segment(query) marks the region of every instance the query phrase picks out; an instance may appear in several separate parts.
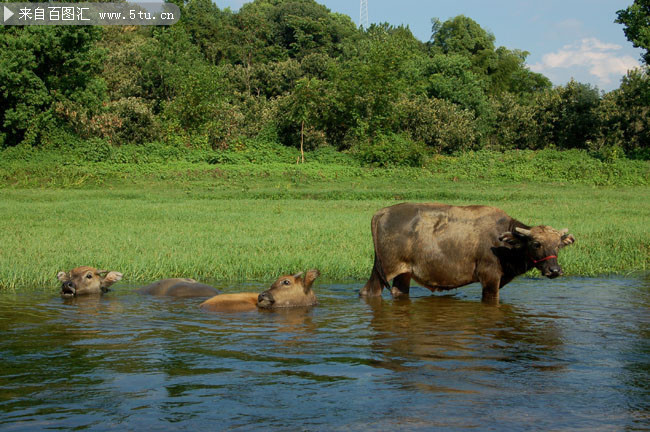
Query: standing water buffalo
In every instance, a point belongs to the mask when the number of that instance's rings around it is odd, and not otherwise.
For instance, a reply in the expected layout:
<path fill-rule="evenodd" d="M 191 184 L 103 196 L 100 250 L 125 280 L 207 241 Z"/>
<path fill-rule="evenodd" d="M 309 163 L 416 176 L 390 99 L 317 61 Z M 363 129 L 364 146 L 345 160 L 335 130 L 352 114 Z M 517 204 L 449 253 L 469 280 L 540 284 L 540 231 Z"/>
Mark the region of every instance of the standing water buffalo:
<path fill-rule="evenodd" d="M 82 266 L 73 269 L 68 272 L 61 271 L 57 274 L 57 278 L 62 284 L 60 293 L 62 297 L 71 297 L 90 294 L 101 294 L 109 291 L 109 287 L 116 282 L 122 279 L 122 274 L 114 271 L 100 270 L 92 267 Z"/>
<path fill-rule="evenodd" d="M 380 296 L 383 288 L 389 288 L 388 281 L 393 280 L 393 296 L 408 294 L 411 278 L 423 286 L 433 291 L 454 289 L 474 282 L 482 283 L 482 301 L 498 302 L 499 289 L 515 278 L 536 266 L 547 278 L 555 278 L 563 273 L 557 261 L 558 249 L 573 243 L 575 239 L 566 229 L 559 231 L 544 225 L 530 227 L 512 218 L 500 209 L 486 206 L 455 206 L 431 203 L 403 203 L 382 209 L 374 214 L 371 225 L 375 254 L 374 264 L 370 278 L 360 292 L 361 296 Z"/>
<path fill-rule="evenodd" d="M 320 274 L 319 270 L 311 269 L 304 274 L 301 272 L 294 275 L 280 276 L 269 289 L 260 294 L 251 292 L 216 295 L 202 303 L 200 307 L 205 310 L 216 311 L 226 311 L 235 312 L 253 310 L 257 308 L 268 309 L 312 306 L 317 304 L 317 300 L 312 288 L 313 282 Z"/>

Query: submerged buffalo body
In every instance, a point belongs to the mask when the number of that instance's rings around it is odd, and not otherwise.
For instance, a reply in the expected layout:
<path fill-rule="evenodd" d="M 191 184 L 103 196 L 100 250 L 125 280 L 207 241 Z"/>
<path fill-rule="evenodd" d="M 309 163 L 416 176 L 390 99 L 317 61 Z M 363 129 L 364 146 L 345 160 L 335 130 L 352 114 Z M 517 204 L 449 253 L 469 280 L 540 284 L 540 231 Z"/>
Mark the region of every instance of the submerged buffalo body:
<path fill-rule="evenodd" d="M 371 224 L 375 253 L 375 260 L 370 278 L 359 294 L 363 296 L 380 296 L 383 287 L 389 288 L 389 281 L 393 280 L 392 294 L 396 296 L 408 293 L 411 279 L 433 291 L 453 289 L 475 282 L 482 283 L 482 297 L 484 301 L 498 301 L 499 289 L 516 277 L 535 267 L 546 277 L 552 278 L 562 275 L 562 270 L 557 261 L 557 254 L 559 249 L 574 242 L 574 237 L 565 230 L 559 231 L 544 225 L 530 227 L 512 218 L 500 209 L 486 206 L 457 206 L 429 203 L 404 203 L 379 210 L 373 217 Z"/>
<path fill-rule="evenodd" d="M 184 298 L 195 297 L 211 297 L 219 293 L 217 289 L 211 286 L 197 282 L 193 279 L 187 278 L 173 278 L 157 281 L 138 290 L 139 294 L 144 294 L 158 296 L 164 296 Z"/>

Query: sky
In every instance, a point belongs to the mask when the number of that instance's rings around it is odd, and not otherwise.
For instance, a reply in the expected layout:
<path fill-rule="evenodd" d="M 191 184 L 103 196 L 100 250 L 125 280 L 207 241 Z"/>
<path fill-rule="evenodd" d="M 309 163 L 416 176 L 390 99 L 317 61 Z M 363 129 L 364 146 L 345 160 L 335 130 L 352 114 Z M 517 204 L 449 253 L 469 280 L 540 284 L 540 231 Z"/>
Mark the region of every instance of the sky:
<path fill-rule="evenodd" d="M 614 23 L 617 10 L 623 9 L 632 4 L 633 0 L 457 0 L 453 1 L 445 0 L 368 0 L 369 23 L 387 22 L 393 25 L 407 25 L 419 40 L 428 41 L 431 35 L 431 18 L 436 17 L 443 21 L 461 14 L 471 18 L 484 28 L 495 35 L 495 45 L 530 52 L 526 62 L 531 70 L 544 74 L 556 85 L 563 85 L 572 79 L 593 85 L 604 91 L 609 91 L 618 87 L 627 70 L 639 66 L 641 50 L 633 47 L 625 37 L 622 25 Z M 359 24 L 360 0 L 316 0 L 333 11 L 350 16 L 355 23 Z M 221 8 L 229 7 L 237 11 L 246 0 L 215 0 L 216 4 Z"/>

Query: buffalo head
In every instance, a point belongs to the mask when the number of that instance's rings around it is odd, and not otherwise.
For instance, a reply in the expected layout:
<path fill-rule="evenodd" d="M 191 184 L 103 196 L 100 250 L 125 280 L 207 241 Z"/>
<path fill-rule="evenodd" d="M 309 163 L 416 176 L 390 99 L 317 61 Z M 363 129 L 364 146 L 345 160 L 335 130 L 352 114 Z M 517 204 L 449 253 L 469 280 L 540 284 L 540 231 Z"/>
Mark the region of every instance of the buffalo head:
<path fill-rule="evenodd" d="M 110 286 L 116 282 L 122 279 L 123 274 L 113 271 L 101 270 L 91 267 L 85 266 L 81 266 L 66 272 L 62 271 L 57 274 L 58 280 L 62 283 L 61 292 L 61 297 L 71 297 L 89 294 L 100 294 L 108 291 Z"/>
<path fill-rule="evenodd" d="M 269 289 L 258 296 L 257 306 L 261 308 L 275 308 L 286 307 L 311 306 L 317 303 L 316 296 L 311 288 L 314 281 L 321 273 L 317 270 L 313 269 L 308 271 L 303 276 L 303 272 L 293 275 L 281 276 L 275 281 Z"/>
<path fill-rule="evenodd" d="M 562 269 L 558 263 L 557 256 L 559 249 L 574 243 L 576 239 L 565 229 L 559 231 L 549 226 L 541 225 L 527 229 L 519 227 L 514 228 L 511 232 L 506 232 L 500 235 L 499 240 L 504 242 L 510 245 L 514 248 L 521 249 L 536 268 L 540 270 L 543 275 L 549 278 L 554 278 L 562 275 Z"/>

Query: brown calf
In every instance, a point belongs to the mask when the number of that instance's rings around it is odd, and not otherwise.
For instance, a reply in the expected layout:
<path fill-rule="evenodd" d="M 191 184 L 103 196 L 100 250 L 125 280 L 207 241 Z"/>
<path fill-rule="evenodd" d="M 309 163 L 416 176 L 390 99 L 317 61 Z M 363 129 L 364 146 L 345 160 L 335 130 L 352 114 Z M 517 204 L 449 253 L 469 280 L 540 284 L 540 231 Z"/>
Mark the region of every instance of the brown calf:
<path fill-rule="evenodd" d="M 73 269 L 68 272 L 61 271 L 57 274 L 57 278 L 62 284 L 60 293 L 62 297 L 71 297 L 92 294 L 101 294 L 109 291 L 109 287 L 116 282 L 122 279 L 123 275 L 115 271 L 99 270 L 93 267 L 82 266 Z"/>
<path fill-rule="evenodd" d="M 269 289 L 260 294 L 250 292 L 246 293 L 224 294 L 215 296 L 207 300 L 199 306 L 203 309 L 213 311 L 231 311 L 235 312 L 253 310 L 257 308 L 268 309 L 307 306 L 317 305 L 317 300 L 312 288 L 313 282 L 320 274 L 318 270 L 313 269 L 306 272 L 304 276 L 302 272 L 294 275 L 281 276 L 273 283 Z"/>

